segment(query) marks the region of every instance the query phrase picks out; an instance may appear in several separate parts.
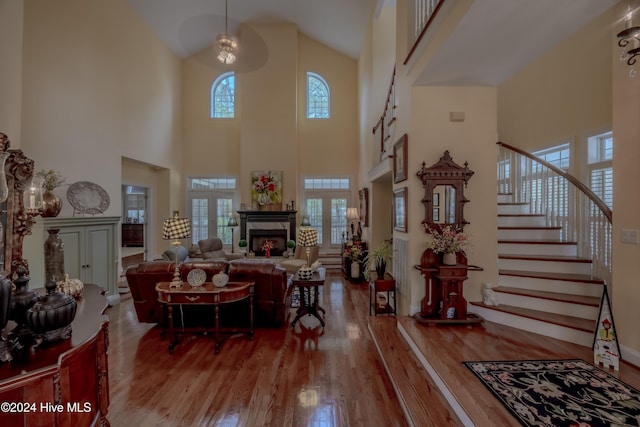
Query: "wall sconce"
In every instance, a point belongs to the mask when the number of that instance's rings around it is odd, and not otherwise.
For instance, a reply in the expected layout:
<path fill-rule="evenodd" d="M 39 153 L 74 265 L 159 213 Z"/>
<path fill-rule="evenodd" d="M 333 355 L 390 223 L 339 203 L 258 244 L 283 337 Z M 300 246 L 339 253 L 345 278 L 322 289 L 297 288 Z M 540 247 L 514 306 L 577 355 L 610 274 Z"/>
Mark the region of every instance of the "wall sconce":
<path fill-rule="evenodd" d="M 636 56 L 640 55 L 640 47 L 637 47 L 627 50 L 630 44 L 637 44 L 634 40 L 640 43 L 640 26 L 632 26 L 631 21 L 633 13 L 629 8 L 625 18 L 627 28 L 617 34 L 618 40 L 618 44 L 623 50 L 620 56 L 620 60 L 626 61 L 628 65 L 632 67 L 629 71 L 629 77 L 636 77 L 637 72 L 634 66 L 636 62 Z"/>

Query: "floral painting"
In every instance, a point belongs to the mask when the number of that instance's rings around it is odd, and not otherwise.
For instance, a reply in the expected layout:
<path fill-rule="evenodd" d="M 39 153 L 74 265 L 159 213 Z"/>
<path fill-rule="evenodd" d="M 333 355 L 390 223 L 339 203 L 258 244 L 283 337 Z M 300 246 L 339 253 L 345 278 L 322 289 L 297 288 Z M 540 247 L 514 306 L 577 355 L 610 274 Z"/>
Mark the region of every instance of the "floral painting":
<path fill-rule="evenodd" d="M 253 171 L 251 180 L 252 186 L 252 208 L 259 210 L 281 210 L 282 204 L 282 171 Z"/>

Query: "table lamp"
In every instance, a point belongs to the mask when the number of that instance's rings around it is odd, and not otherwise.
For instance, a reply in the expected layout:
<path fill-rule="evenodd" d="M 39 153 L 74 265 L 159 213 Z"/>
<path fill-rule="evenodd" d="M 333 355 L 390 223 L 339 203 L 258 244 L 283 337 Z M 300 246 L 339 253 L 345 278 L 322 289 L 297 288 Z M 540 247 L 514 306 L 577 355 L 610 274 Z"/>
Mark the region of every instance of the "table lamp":
<path fill-rule="evenodd" d="M 360 219 L 358 209 L 359 208 L 353 207 L 349 208 L 347 208 L 347 215 L 346 213 L 347 218 L 351 223 L 351 230 L 352 240 L 354 240 L 356 234 L 355 231 L 355 221 Z"/>
<path fill-rule="evenodd" d="M 234 253 L 234 229 L 239 225 L 235 217 L 233 215 L 230 217 L 229 218 L 227 226 L 232 228 L 231 229 L 232 245 L 231 252 Z"/>
<path fill-rule="evenodd" d="M 171 288 L 183 286 L 180 276 L 178 261 L 178 247 L 181 243 L 179 239 L 182 239 L 191 237 L 191 230 L 190 223 L 188 218 L 179 218 L 179 211 L 174 211 L 173 217 L 164 220 L 162 238 L 166 240 L 174 240 L 172 243 L 175 249 L 175 268 L 173 280 L 170 284 Z"/>
<path fill-rule="evenodd" d="M 306 247 L 307 262 L 307 266 L 310 267 L 310 248 L 318 244 L 318 236 L 316 228 L 306 227 L 300 227 L 298 231 L 297 244 L 302 247 Z"/>

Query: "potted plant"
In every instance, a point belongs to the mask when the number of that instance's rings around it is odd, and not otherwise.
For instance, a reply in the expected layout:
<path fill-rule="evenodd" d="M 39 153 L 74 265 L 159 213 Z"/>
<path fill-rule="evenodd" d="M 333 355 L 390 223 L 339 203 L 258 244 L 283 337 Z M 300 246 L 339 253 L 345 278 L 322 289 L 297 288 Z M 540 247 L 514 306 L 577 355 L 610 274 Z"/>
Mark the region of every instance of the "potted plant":
<path fill-rule="evenodd" d="M 241 248 L 246 248 L 248 244 L 246 239 L 241 239 L 240 241 L 239 239 L 238 246 Z"/>
<path fill-rule="evenodd" d="M 288 240 L 286 243 L 287 248 L 288 248 L 287 252 L 289 257 L 293 256 L 293 250 L 295 247 L 296 246 L 296 242 L 293 240 Z"/>
<path fill-rule="evenodd" d="M 370 250 L 364 260 L 363 263 L 365 270 L 365 274 L 368 274 L 373 266 L 379 278 L 384 277 L 387 263 L 392 259 L 392 244 L 388 241 L 384 241 L 381 245 Z"/>
<path fill-rule="evenodd" d="M 48 170 L 42 169 L 35 174 L 35 176 L 43 180 L 43 187 L 45 190 L 43 194 L 43 210 L 41 214 L 42 217 L 55 217 L 60 213 L 62 206 L 62 202 L 61 198 L 54 194 L 52 190 L 65 184 L 66 180 L 58 171 L 52 169 Z"/>

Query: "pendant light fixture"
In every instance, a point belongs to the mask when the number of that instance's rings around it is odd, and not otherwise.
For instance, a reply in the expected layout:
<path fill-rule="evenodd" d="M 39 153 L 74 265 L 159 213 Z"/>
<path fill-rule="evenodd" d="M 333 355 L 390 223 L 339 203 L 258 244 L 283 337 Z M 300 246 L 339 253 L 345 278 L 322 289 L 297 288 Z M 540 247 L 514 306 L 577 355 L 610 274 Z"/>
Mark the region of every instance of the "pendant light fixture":
<path fill-rule="evenodd" d="M 219 50 L 220 50 L 217 56 L 217 58 L 221 63 L 226 64 L 232 64 L 235 62 L 238 48 L 238 44 L 236 39 L 228 33 L 228 0 L 225 0 L 225 33 L 217 36 L 217 42 Z"/>

